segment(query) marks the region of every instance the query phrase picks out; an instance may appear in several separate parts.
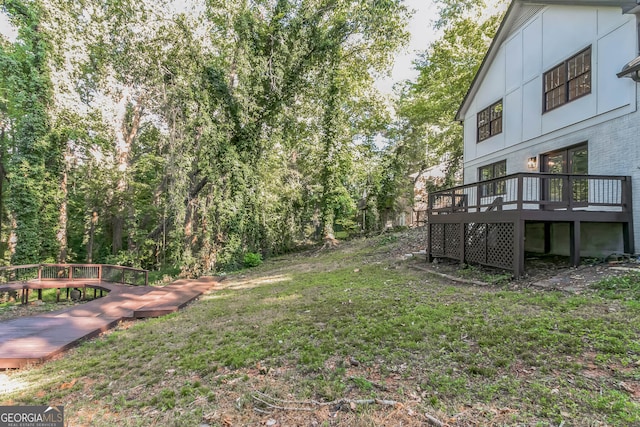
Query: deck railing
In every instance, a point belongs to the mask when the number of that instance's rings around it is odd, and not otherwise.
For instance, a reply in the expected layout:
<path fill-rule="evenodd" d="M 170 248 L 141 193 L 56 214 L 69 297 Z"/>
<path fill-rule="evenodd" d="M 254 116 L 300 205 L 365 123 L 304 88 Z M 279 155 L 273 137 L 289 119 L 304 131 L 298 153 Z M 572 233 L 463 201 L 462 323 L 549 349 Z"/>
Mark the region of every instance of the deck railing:
<path fill-rule="evenodd" d="M 148 270 L 113 265 L 93 264 L 31 264 L 33 265 L 10 266 L 0 267 L 0 283 L 24 282 L 33 280 L 48 281 L 81 282 L 89 283 L 102 281 L 107 282 L 146 286 L 148 283 Z"/>
<path fill-rule="evenodd" d="M 489 210 L 565 210 L 572 211 L 579 210 L 596 211 L 627 212 L 631 211 L 631 178 L 624 176 L 610 176 L 534 173 L 518 173 L 503 177 L 465 185 L 431 193 L 428 200 L 428 211 L 430 215 L 483 212 Z"/>

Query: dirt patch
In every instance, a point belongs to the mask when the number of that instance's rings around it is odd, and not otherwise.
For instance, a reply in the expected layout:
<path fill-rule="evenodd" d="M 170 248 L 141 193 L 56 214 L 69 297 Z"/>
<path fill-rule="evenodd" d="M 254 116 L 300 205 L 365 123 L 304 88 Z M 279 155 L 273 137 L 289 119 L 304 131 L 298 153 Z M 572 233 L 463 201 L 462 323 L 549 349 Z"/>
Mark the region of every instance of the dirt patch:
<path fill-rule="evenodd" d="M 626 257 L 613 257 L 612 259 L 600 260 L 595 259 L 585 260 L 583 265 L 576 267 L 570 265 L 568 257 L 531 254 L 527 256 L 525 263 L 525 276 L 516 279 L 512 277 L 509 271 L 477 265 L 461 265 L 459 261 L 441 258 L 437 258 L 431 263 L 426 262 L 425 248 L 426 242 L 426 227 L 398 234 L 398 243 L 392 250 L 390 254 L 394 259 L 409 259 L 415 266 L 438 274 L 445 279 L 457 280 L 464 283 L 495 285 L 506 287 L 513 290 L 528 288 L 575 293 L 582 293 L 588 289 L 594 284 L 606 278 L 626 275 L 632 272 L 640 272 L 640 263 L 637 259 Z"/>
<path fill-rule="evenodd" d="M 572 268 L 563 257 L 549 257 L 543 260 L 537 259 L 529 266 L 525 267 L 526 275 L 517 279 L 510 277 L 510 273 L 504 270 L 494 269 L 486 267 L 461 265 L 458 261 L 443 259 L 436 259 L 434 263 L 427 263 L 416 259 L 414 262 L 423 269 L 430 271 L 449 279 L 476 284 L 497 285 L 513 290 L 532 288 L 553 291 L 559 291 L 578 294 L 586 291 L 593 285 L 606 278 L 623 276 L 633 272 L 640 273 L 640 264 L 636 262 L 614 263 L 605 262 L 596 264 L 587 264 Z"/>

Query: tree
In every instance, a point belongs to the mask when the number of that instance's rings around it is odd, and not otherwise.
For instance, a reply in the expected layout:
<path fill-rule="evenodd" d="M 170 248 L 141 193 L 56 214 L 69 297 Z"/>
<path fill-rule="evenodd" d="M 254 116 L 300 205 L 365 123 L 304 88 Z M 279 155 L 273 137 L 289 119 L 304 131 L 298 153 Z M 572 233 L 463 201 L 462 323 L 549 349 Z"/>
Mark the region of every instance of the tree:
<path fill-rule="evenodd" d="M 42 11 L 37 4 L 15 0 L 6 0 L 3 6 L 19 29 L 19 43 L 2 45 L 0 52 L 1 88 L 6 100 L 5 115 L 7 122 L 4 129 L 9 135 L 5 140 L 7 146 L 3 147 L 9 155 L 6 168 L 9 185 L 6 205 L 14 225 L 12 232 L 14 243 L 11 256 L 12 263 L 33 263 L 44 259 L 55 260 L 58 247 L 55 236 L 56 232 L 59 195 L 57 186 L 60 161 L 58 147 L 50 136 L 51 126 L 49 112 L 52 102 L 52 91 L 49 70 L 50 48 L 47 35 L 41 26 Z"/>
<path fill-rule="evenodd" d="M 329 236 L 335 224 L 353 225 L 355 203 L 362 195 L 377 155 L 371 140 L 389 122 L 373 87 L 374 75 L 388 68 L 395 48 L 405 40 L 406 9 L 400 0 L 246 0 L 235 2 L 205 2 L 205 10 L 178 14 L 168 3 L 126 0 L 105 3 L 93 0 L 78 3 L 55 0 L 40 0 L 31 2 L 6 2 L 14 19 L 20 20 L 21 4 L 38 19 L 20 22 L 25 44 L 5 44 L 2 51 L 3 75 L 0 82 L 3 139 L 11 186 L 7 202 L 9 217 L 15 224 L 16 253 L 34 247 L 39 251 L 15 257 L 14 261 L 52 259 L 126 263 L 152 268 L 168 263 L 180 267 L 185 274 L 201 274 L 221 266 L 238 264 L 247 252 L 284 252 L 310 236 L 310 226 L 323 224 Z M 22 102 L 27 93 L 40 95 L 40 104 Z M 21 164 L 28 164 L 28 173 L 16 175 Z M 41 122 L 28 138 L 19 136 Z M 20 121 L 32 109 L 36 119 Z"/>
<path fill-rule="evenodd" d="M 402 188 L 413 197 L 407 186 L 406 176 L 442 163 L 446 163 L 446 178 L 441 184 L 448 186 L 454 184 L 462 166 L 463 144 L 462 128 L 455 120 L 455 115 L 467 92 L 499 24 L 502 13 L 485 16 L 485 2 L 481 0 L 466 2 L 455 0 L 439 0 L 440 16 L 435 26 L 443 31 L 442 36 L 427 48 L 415 65 L 419 73 L 416 81 L 407 81 L 401 89 L 397 106 L 398 122 L 388 135 L 392 143 L 387 156 L 387 171 L 382 187 L 383 199 L 387 205 L 398 197 L 398 193 Z"/>

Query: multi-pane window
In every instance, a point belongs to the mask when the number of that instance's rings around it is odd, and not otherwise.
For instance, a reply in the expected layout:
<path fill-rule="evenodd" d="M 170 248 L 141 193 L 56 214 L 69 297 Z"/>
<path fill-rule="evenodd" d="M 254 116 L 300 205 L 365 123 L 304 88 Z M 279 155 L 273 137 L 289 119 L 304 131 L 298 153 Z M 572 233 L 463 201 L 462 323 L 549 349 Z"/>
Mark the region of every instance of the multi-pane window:
<path fill-rule="evenodd" d="M 477 116 L 477 127 L 478 125 L 477 141 L 480 142 L 502 132 L 502 115 L 503 107 L 502 100 L 497 102 L 479 112 Z"/>
<path fill-rule="evenodd" d="M 545 111 L 549 111 L 578 98 L 584 95 L 591 93 L 591 46 L 561 64 L 544 73 L 543 79 L 544 81 Z"/>
<path fill-rule="evenodd" d="M 505 160 L 478 168 L 479 178 L 479 182 L 493 180 L 494 178 L 498 178 L 506 176 L 506 160 Z M 481 197 L 494 196 L 504 194 L 506 194 L 505 180 L 497 180 L 480 186 Z"/>
<path fill-rule="evenodd" d="M 588 175 L 588 147 L 586 143 L 579 145 L 545 154 L 542 157 L 543 162 L 542 167 L 543 172 L 558 174 Z M 558 202 L 565 201 L 569 183 L 573 198 L 573 203 L 587 202 L 589 194 L 588 179 L 585 177 L 573 176 L 570 182 L 563 178 L 546 178 L 547 182 L 548 201 Z"/>

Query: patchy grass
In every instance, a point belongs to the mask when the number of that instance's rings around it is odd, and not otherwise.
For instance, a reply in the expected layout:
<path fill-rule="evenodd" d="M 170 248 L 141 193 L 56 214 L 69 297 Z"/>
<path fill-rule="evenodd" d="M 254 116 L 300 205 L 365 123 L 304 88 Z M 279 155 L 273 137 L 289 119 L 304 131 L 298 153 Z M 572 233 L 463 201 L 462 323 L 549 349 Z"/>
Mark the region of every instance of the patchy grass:
<path fill-rule="evenodd" d="M 513 276 L 511 272 L 502 270 L 466 264 L 456 272 L 462 278 L 476 280 L 493 285 L 505 285 L 511 280 Z"/>
<path fill-rule="evenodd" d="M 640 272 L 631 272 L 621 276 L 605 278 L 594 285 L 593 288 L 597 290 L 599 295 L 605 298 L 614 299 L 622 299 L 640 302 Z"/>
<path fill-rule="evenodd" d="M 598 295 L 568 295 L 557 292 L 511 291 L 502 287 L 478 287 L 448 283 L 411 268 L 411 263 L 392 258 L 403 236 L 387 234 L 373 239 L 345 242 L 336 250 L 310 252 L 269 260 L 252 270 L 226 277 L 225 289 L 206 295 L 187 309 L 164 318 L 121 324 L 118 329 L 68 352 L 58 360 L 29 369 L 0 375 L 0 402 L 6 404 L 63 404 L 71 425 L 113 426 L 182 425 L 259 425 L 273 419 L 281 425 L 425 425 L 428 414 L 452 426 L 485 425 L 638 425 L 640 419 L 640 306 L 629 296 L 614 300 Z"/>

